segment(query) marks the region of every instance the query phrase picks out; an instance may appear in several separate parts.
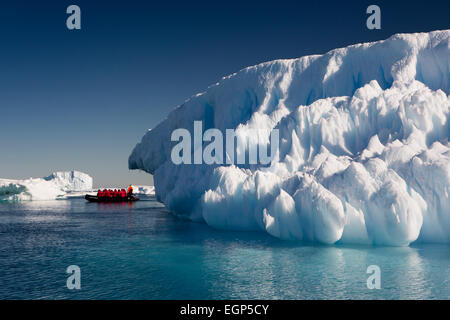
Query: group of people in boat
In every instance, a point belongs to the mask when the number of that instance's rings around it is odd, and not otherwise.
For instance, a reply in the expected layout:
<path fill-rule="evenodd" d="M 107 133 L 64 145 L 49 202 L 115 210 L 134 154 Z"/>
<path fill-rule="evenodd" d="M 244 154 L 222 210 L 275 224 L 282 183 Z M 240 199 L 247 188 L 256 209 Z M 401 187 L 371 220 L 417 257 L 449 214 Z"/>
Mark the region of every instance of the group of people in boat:
<path fill-rule="evenodd" d="M 115 190 L 110 189 L 98 190 L 97 195 L 98 198 L 127 198 L 133 196 L 133 187 L 134 186 L 130 185 L 127 191 L 124 189 L 119 190 L 117 189 L 113 189 Z"/>

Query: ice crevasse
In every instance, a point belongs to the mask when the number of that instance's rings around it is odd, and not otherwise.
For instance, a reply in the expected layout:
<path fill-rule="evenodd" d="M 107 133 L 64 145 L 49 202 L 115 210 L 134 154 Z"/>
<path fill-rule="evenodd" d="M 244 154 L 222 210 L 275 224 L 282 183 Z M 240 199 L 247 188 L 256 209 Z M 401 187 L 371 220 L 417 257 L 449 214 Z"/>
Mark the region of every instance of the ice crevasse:
<path fill-rule="evenodd" d="M 171 112 L 165 120 L 144 135 L 129 157 L 129 168 L 141 169 L 153 174 L 157 198 L 174 214 L 206 223 L 215 228 L 235 230 L 261 230 L 281 239 L 301 240 L 331 244 L 336 242 L 403 246 L 415 241 L 450 243 L 450 140 L 450 29 L 426 33 L 398 34 L 383 41 L 353 45 L 326 53 L 289 60 L 277 60 L 250 67 L 224 78 L 205 92 L 194 96 Z M 171 133 L 178 128 L 187 128 L 192 134 L 194 121 L 202 121 L 204 129 L 215 128 L 221 130 L 234 129 L 238 138 L 253 143 L 250 129 L 279 129 L 279 159 L 269 166 L 221 165 L 175 165 L 171 160 Z"/>

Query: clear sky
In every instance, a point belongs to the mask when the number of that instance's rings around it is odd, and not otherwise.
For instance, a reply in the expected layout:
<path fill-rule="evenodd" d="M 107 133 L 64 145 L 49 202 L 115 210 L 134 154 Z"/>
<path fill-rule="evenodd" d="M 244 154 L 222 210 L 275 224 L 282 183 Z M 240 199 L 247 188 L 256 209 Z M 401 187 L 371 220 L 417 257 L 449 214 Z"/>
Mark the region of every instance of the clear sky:
<path fill-rule="evenodd" d="M 300 57 L 304 55 L 324 53 L 331 49 L 357 43 L 384 39 L 397 32 L 418 32 L 450 28 L 450 2 L 433 0 L 423 1 L 289 1 L 279 0 L 266 3 L 262 1 L 182 1 L 156 5 L 148 1 L 103 1 L 55 0 L 25 1 L 1 1 L 0 8 L 0 178 L 21 178 L 47 176 L 51 171 L 76 169 L 94 176 L 94 185 L 152 184 L 152 177 L 145 173 L 128 171 L 127 160 L 130 152 L 146 131 L 165 118 L 168 113 L 187 98 L 204 90 L 222 77 L 248 66 L 275 59 Z M 371 4 L 379 4 L 382 15 L 382 30 L 367 30 L 366 25 L 366 7 Z M 81 30 L 70 31 L 66 27 L 66 9 L 71 3 L 81 7 Z"/>

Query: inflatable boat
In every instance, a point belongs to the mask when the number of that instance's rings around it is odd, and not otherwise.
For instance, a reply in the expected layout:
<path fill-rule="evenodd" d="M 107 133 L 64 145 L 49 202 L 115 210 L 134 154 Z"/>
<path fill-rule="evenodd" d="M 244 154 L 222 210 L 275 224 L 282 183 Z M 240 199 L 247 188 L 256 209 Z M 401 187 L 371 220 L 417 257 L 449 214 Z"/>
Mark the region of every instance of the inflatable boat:
<path fill-rule="evenodd" d="M 92 195 L 86 195 L 85 198 L 87 201 L 92 202 L 100 202 L 104 203 L 117 202 L 132 202 L 137 201 L 140 199 L 138 197 L 131 195 L 133 196 L 128 196 L 124 198 L 118 197 L 99 197 Z"/>

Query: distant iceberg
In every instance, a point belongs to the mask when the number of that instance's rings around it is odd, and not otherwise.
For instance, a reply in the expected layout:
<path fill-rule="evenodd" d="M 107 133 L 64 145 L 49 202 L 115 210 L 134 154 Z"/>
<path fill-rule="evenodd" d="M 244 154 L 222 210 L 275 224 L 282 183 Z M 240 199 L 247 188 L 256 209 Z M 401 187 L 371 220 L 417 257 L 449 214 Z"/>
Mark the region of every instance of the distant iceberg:
<path fill-rule="evenodd" d="M 153 186 L 149 186 L 139 185 L 133 187 L 133 193 L 137 195 L 150 196 L 154 196 L 155 194 L 155 187 Z"/>
<path fill-rule="evenodd" d="M 0 179 L 0 200 L 14 201 L 31 200 L 54 200 L 59 198 L 63 198 L 69 193 L 74 192 L 89 191 L 92 189 L 93 181 L 92 177 L 84 173 L 76 171 L 71 171 L 67 172 L 55 172 L 44 178 L 31 178 L 22 180 Z"/>
<path fill-rule="evenodd" d="M 225 78 L 202 93 L 193 97 L 170 113 L 167 119 L 145 135 L 129 157 L 129 169 L 143 169 L 154 175 L 156 195 L 174 214 L 206 223 L 215 228 L 237 230 L 262 230 L 278 238 L 327 243 L 359 243 L 383 245 L 407 245 L 413 241 L 450 243 L 450 120 L 450 30 L 425 33 L 399 34 L 378 42 L 359 44 L 331 51 L 323 55 L 306 56 L 298 59 L 273 61 L 247 68 Z M 268 167 L 236 165 L 174 165 L 171 160 L 171 133 L 178 128 L 186 128 L 192 133 L 194 121 L 203 121 L 203 128 L 234 129 L 238 139 L 250 139 L 248 132 L 253 129 L 279 130 L 280 143 L 279 160 Z"/>

